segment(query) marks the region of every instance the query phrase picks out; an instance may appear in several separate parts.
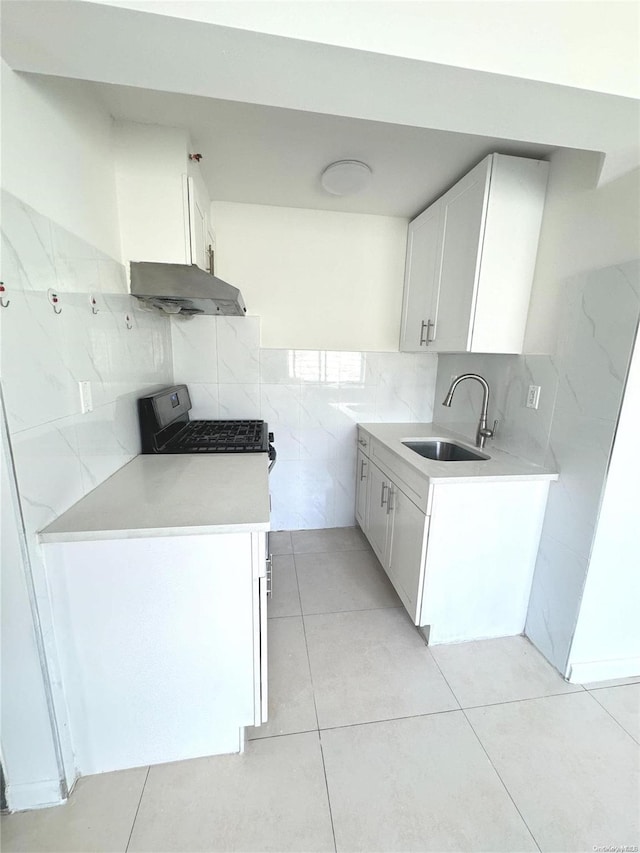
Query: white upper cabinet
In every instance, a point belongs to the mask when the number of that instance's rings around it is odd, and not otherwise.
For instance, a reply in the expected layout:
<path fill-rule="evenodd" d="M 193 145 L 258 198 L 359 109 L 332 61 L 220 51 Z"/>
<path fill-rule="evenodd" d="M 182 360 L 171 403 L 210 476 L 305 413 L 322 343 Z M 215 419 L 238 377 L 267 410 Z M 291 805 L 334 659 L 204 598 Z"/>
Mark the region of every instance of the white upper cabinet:
<path fill-rule="evenodd" d="M 494 154 L 485 159 L 409 225 L 400 347 L 401 351 L 520 353 L 522 349 L 546 189 L 548 166 L 547 162 Z"/>
<path fill-rule="evenodd" d="M 115 146 L 116 178 L 123 260 L 187 264 L 195 263 L 204 270 L 209 268 L 208 251 L 210 224 L 209 220 L 210 200 L 197 162 L 189 160 L 190 142 L 187 132 L 183 129 L 140 124 L 132 122 L 117 122 L 115 126 Z"/>
<path fill-rule="evenodd" d="M 400 350 L 414 352 L 423 350 L 433 336 L 433 321 L 437 315 L 441 252 L 442 246 L 442 203 L 438 201 L 411 222 L 408 229 Z"/>

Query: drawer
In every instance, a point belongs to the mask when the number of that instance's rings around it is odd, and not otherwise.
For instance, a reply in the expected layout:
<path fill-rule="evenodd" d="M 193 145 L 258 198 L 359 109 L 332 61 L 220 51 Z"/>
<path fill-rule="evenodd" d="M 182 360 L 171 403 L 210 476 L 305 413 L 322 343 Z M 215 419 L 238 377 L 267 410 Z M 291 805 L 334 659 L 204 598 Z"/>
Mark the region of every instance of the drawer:
<path fill-rule="evenodd" d="M 358 449 L 360 450 L 368 456 L 370 455 L 370 445 L 371 439 L 368 433 L 360 428 L 358 428 L 357 433 L 357 439 Z"/>
<path fill-rule="evenodd" d="M 388 449 L 378 441 L 369 439 L 370 443 L 370 457 L 383 469 L 385 473 L 401 487 L 412 501 L 424 512 L 428 512 L 429 480 L 411 466 Z"/>

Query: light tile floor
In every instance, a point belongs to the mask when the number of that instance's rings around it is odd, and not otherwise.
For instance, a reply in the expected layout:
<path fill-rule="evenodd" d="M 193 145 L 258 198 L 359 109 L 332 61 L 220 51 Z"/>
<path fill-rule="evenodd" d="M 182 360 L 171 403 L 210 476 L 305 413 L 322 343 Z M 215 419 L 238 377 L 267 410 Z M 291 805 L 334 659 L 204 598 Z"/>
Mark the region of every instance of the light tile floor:
<path fill-rule="evenodd" d="M 640 678 L 583 687 L 567 684 L 524 637 L 426 648 L 359 530 L 342 529 L 274 534 L 271 543 L 274 559 L 274 592 L 269 614 L 270 714 L 268 725 L 249 731 L 245 754 L 201 759 L 83 778 L 66 806 L 2 818 L 2 851 L 367 851 L 583 851 L 639 845 Z"/>

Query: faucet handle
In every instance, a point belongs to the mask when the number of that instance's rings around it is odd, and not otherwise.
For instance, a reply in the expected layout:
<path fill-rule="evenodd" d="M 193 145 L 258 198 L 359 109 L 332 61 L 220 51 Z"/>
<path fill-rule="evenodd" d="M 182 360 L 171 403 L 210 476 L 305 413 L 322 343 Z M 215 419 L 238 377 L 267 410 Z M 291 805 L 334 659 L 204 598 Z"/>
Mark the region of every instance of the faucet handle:
<path fill-rule="evenodd" d="M 489 438 L 490 439 L 494 438 L 496 433 L 499 421 L 496 419 L 493 424 L 493 428 L 484 427 L 480 427 L 477 434 L 485 439 Z"/>

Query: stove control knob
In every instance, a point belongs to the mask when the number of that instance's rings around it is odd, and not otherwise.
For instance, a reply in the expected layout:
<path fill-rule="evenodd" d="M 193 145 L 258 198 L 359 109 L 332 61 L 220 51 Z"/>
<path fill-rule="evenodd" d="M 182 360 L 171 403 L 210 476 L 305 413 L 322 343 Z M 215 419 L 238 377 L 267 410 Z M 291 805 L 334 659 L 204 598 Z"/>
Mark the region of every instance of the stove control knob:
<path fill-rule="evenodd" d="M 273 432 L 269 432 L 268 434 L 268 438 L 269 442 L 273 442 L 274 440 L 274 434 Z"/>

